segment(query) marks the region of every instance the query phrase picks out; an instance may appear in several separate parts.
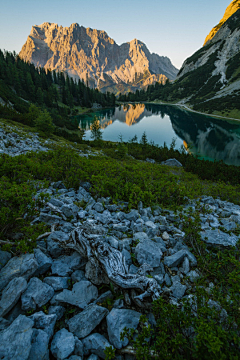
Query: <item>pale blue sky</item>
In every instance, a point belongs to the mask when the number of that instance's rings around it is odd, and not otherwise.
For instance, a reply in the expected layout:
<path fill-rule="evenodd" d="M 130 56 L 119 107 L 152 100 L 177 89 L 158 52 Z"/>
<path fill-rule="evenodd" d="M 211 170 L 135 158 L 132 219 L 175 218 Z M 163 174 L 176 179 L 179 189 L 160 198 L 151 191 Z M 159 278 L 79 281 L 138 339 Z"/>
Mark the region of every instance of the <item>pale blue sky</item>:
<path fill-rule="evenodd" d="M 213 26 L 217 24 L 222 17 L 226 8 L 232 0 L 131 0 L 37 0 L 6 0 L 1 2 L 0 23 L 0 49 L 19 52 L 31 30 L 32 25 L 38 25 L 44 22 L 52 22 L 64 26 L 68 26 L 72 23 L 77 23 L 84 26 L 104 30 L 119 44 L 130 41 L 135 38 L 144 42 L 151 51 L 163 56 L 168 56 L 176 67 L 180 68 L 184 60 L 202 46 L 205 38 Z"/>

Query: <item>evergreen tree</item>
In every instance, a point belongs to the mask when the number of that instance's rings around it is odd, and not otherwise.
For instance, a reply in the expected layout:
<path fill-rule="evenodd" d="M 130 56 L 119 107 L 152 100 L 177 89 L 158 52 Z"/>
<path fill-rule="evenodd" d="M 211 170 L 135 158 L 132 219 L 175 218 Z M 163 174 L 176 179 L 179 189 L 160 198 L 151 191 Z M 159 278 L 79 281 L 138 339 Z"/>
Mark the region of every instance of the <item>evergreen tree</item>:
<path fill-rule="evenodd" d="M 37 118 L 35 119 L 34 124 L 37 129 L 46 133 L 49 134 L 53 133 L 55 127 L 52 121 L 52 119 L 50 115 L 47 111 L 48 110 L 43 110 L 45 111 L 41 111 Z"/>
<path fill-rule="evenodd" d="M 91 138 L 94 140 L 101 140 L 102 138 L 102 134 L 100 122 L 95 115 L 94 120 L 94 121 L 90 127 L 91 131 Z"/>

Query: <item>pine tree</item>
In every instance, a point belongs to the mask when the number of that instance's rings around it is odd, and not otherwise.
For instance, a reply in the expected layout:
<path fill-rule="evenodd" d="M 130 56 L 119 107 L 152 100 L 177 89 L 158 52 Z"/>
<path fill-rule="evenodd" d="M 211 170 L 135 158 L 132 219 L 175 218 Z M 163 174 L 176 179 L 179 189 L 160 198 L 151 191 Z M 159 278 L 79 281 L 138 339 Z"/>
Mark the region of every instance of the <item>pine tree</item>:
<path fill-rule="evenodd" d="M 94 121 L 90 127 L 91 131 L 91 138 L 94 140 L 101 140 L 102 138 L 102 134 L 100 122 L 95 115 L 94 120 Z"/>

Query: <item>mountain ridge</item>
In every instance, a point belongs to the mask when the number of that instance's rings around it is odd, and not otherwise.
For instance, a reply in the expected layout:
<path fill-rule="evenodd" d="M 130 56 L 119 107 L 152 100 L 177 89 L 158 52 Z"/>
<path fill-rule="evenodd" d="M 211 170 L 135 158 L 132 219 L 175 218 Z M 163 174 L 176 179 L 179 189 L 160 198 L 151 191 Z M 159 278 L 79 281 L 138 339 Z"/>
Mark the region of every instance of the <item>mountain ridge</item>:
<path fill-rule="evenodd" d="M 155 54 L 150 52 L 145 44 L 139 40 L 134 39 L 129 42 L 118 45 L 105 31 L 82 27 L 75 22 L 68 27 L 57 26 L 58 24 L 46 22 L 42 24 L 33 26 L 29 35 L 19 54 L 20 58 L 33 64 L 48 69 L 67 72 L 70 77 L 82 79 L 92 87 L 97 87 L 101 90 L 106 91 L 113 89 L 113 92 L 140 89 L 158 81 L 165 83 L 167 79 L 172 80 L 176 78 L 178 71 L 172 64 L 169 58 Z"/>
<path fill-rule="evenodd" d="M 223 17 L 220 21 L 219 24 L 214 27 L 207 36 L 204 42 L 203 46 L 205 46 L 209 40 L 210 41 L 212 39 L 224 24 L 240 7 L 240 0 L 233 0 L 229 5 L 226 10 Z"/>

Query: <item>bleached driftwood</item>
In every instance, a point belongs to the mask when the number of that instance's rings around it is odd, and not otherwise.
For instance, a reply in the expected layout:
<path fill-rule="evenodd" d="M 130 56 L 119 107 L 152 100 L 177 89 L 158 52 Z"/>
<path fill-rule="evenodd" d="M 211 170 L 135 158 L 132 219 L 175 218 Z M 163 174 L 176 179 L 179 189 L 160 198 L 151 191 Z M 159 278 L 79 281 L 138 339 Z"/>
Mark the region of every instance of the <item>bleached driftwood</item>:
<path fill-rule="evenodd" d="M 70 248 L 76 250 L 82 256 L 86 258 L 93 263 L 97 262 L 99 266 L 105 273 L 111 282 L 125 291 L 130 290 L 131 297 L 140 307 L 144 298 L 151 297 L 155 301 L 160 295 L 160 288 L 156 280 L 146 276 L 146 271 L 153 271 L 149 265 L 145 264 L 141 266 L 136 274 L 130 274 L 125 259 L 120 251 L 112 247 L 107 243 L 90 236 L 83 236 L 83 230 L 79 227 L 72 232 L 69 241 L 59 243 L 65 248 Z M 141 295 L 137 295 L 140 291 Z"/>

